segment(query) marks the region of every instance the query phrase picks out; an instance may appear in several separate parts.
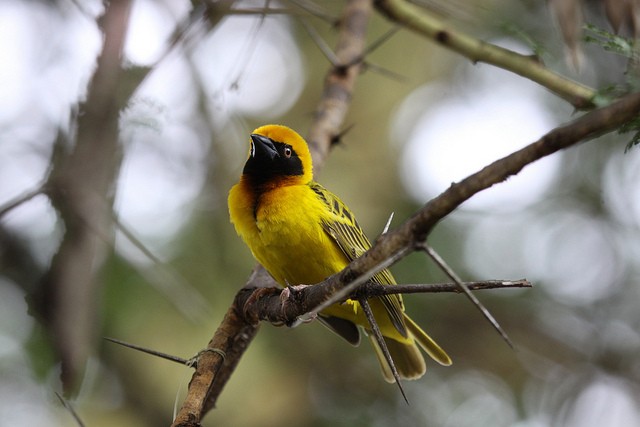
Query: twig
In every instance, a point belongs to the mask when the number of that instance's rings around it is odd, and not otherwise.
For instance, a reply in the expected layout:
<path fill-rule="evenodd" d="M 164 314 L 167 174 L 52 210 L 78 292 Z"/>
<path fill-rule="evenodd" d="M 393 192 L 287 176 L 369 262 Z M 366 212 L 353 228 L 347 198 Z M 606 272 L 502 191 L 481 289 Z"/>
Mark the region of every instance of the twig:
<path fill-rule="evenodd" d="M 384 34 L 368 46 L 365 50 L 363 54 L 365 56 L 371 53 L 380 47 L 394 36 L 401 28 L 400 26 L 394 26 Z"/>
<path fill-rule="evenodd" d="M 425 36 L 439 44 L 468 58 L 474 62 L 484 62 L 515 73 L 542 85 L 573 105 L 576 109 L 588 109 L 594 107 L 593 99 L 596 92 L 590 88 L 551 71 L 540 62 L 537 58 L 520 54 L 509 50 L 474 38 L 460 31 L 455 30 L 446 26 L 443 21 L 430 14 L 427 10 L 404 0 L 376 0 L 375 5 L 380 12 L 394 22 Z"/>
<path fill-rule="evenodd" d="M 54 392 L 56 396 L 65 409 L 70 413 L 79 427 L 85 427 L 85 425 L 70 403 L 58 393 Z"/>
<path fill-rule="evenodd" d="M 186 359 L 182 358 L 158 351 L 150 349 L 140 346 L 122 341 L 121 340 L 109 337 L 102 337 L 106 340 L 128 348 L 129 348 L 148 354 L 155 356 L 174 362 L 184 365 L 190 365 L 190 359 Z"/>
<path fill-rule="evenodd" d="M 337 19 L 336 17 L 332 16 L 319 6 L 319 5 L 312 1 L 288 0 L 293 4 L 312 15 L 324 21 L 333 25 L 336 25 Z"/>
<path fill-rule="evenodd" d="M 155 289 L 166 297 L 168 301 L 176 307 L 184 317 L 194 322 L 203 322 L 213 310 L 199 291 L 192 286 L 172 268 L 156 256 L 120 219 L 116 212 L 112 209 L 112 220 L 115 228 L 123 234 L 126 239 L 154 264 L 153 268 L 150 272 L 136 265 L 132 261 L 132 265 Z"/>
<path fill-rule="evenodd" d="M 42 184 L 35 188 L 27 191 L 4 204 L 5 205 L 0 206 L 0 217 L 4 216 L 8 212 L 22 204 L 30 200 L 34 197 L 44 192 L 44 185 Z"/>
<path fill-rule="evenodd" d="M 300 17 L 299 20 L 303 27 L 319 49 L 323 54 L 327 60 L 331 63 L 333 67 L 337 67 L 340 65 L 339 60 L 333 51 L 317 32 L 314 27 L 309 24 L 306 20 Z"/>
<path fill-rule="evenodd" d="M 377 296 L 392 294 L 438 293 L 461 293 L 463 292 L 456 283 L 418 284 L 400 284 L 393 286 L 385 286 L 374 283 L 367 283 L 361 291 L 365 293 L 369 298 Z M 462 282 L 468 289 L 473 291 L 480 290 L 499 289 L 520 288 L 528 288 L 532 287 L 531 283 L 524 278 L 519 280 L 508 280 L 510 281 L 498 280 Z"/>
<path fill-rule="evenodd" d="M 248 315 L 257 321 L 265 321 L 277 325 L 285 324 L 295 327 L 311 319 L 326 306 L 341 302 L 349 298 L 359 300 L 392 294 L 419 293 L 463 293 L 457 283 L 395 285 L 391 286 L 376 284 L 366 280 L 358 281 L 359 285 L 352 289 L 353 293 L 341 294 L 340 298 L 335 298 L 336 275 L 312 286 L 307 286 L 293 293 L 283 302 L 280 294 L 283 288 L 279 287 L 270 288 L 270 292 L 264 292 L 259 288 L 245 288 L 236 295 L 236 302 L 242 306 L 250 302 Z M 532 285 L 526 279 L 511 281 L 501 281 L 463 282 L 471 290 L 528 288 Z M 325 303 L 329 297 L 332 303 Z M 341 283 L 337 282 L 338 288 Z"/>

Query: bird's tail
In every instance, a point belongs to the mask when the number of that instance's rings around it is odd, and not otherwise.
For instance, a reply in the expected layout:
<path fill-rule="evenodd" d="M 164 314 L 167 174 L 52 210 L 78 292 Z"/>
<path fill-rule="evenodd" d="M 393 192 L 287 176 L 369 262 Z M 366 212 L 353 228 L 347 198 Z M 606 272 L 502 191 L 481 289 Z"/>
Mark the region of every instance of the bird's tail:
<path fill-rule="evenodd" d="M 418 345 L 434 360 L 442 365 L 447 366 L 451 365 L 452 361 L 443 349 L 410 318 L 405 313 L 404 320 L 409 334 L 415 341 L 408 343 L 399 342 L 391 338 L 384 337 L 389 352 L 401 379 L 416 379 L 422 377 L 426 370 L 426 365 L 423 356 L 418 347 Z M 391 383 L 395 382 L 393 375 L 381 349 L 373 335 L 369 334 L 370 339 L 381 367 L 382 372 L 386 381 Z"/>
<path fill-rule="evenodd" d="M 449 366 L 452 364 L 452 360 L 444 350 L 425 332 L 408 316 L 405 313 L 404 319 L 408 332 L 417 342 L 424 351 L 435 361 L 444 366 Z"/>

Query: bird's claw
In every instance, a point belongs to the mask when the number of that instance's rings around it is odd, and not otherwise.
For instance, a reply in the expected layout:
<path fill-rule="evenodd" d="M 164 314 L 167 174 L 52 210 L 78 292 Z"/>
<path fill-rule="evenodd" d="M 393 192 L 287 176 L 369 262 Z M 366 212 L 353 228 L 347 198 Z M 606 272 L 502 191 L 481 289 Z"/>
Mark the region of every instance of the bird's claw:
<path fill-rule="evenodd" d="M 255 324 L 259 323 L 260 319 L 253 307 L 258 300 L 260 300 L 263 296 L 280 292 L 280 290 L 276 288 L 258 288 L 253 290 L 251 294 L 247 299 L 242 308 L 243 314 L 246 319 Z"/>
<path fill-rule="evenodd" d="M 299 284 L 294 286 L 289 285 L 284 288 L 280 294 L 281 308 L 284 317 L 285 312 L 287 304 L 293 301 L 294 305 L 298 303 L 299 294 L 307 287 L 312 285 Z M 291 326 L 299 322 L 308 323 L 316 319 L 317 313 L 312 312 L 299 317 L 294 321 L 289 323 L 288 326 Z"/>
<path fill-rule="evenodd" d="M 283 307 L 287 301 L 292 298 L 295 298 L 302 290 L 310 285 L 301 284 L 293 286 L 290 285 L 286 286 L 282 291 L 280 295 L 280 299 Z"/>

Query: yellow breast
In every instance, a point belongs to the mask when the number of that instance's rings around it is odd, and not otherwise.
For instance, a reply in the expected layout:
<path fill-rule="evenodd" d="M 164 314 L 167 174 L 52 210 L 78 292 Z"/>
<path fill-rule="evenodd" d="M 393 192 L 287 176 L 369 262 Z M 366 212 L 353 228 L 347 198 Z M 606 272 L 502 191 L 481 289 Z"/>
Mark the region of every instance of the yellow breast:
<path fill-rule="evenodd" d="M 281 285 L 314 284 L 343 269 L 349 262 L 335 243 L 322 228 L 321 221 L 326 214 L 326 208 L 307 185 L 296 185 L 279 187 L 261 194 L 256 201 L 242 182 L 232 188 L 229 197 L 230 216 L 236 230 L 251 250 L 254 256 Z"/>

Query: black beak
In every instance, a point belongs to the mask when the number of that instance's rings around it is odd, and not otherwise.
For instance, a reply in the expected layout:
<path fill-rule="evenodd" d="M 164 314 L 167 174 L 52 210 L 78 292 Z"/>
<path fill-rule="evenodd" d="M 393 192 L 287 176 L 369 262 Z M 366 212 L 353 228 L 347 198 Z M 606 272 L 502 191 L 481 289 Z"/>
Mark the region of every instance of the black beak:
<path fill-rule="evenodd" d="M 252 141 L 251 153 L 251 157 L 258 158 L 264 158 L 272 160 L 276 157 L 279 157 L 279 154 L 272 140 L 264 136 L 257 134 L 253 134 L 250 136 Z"/>

